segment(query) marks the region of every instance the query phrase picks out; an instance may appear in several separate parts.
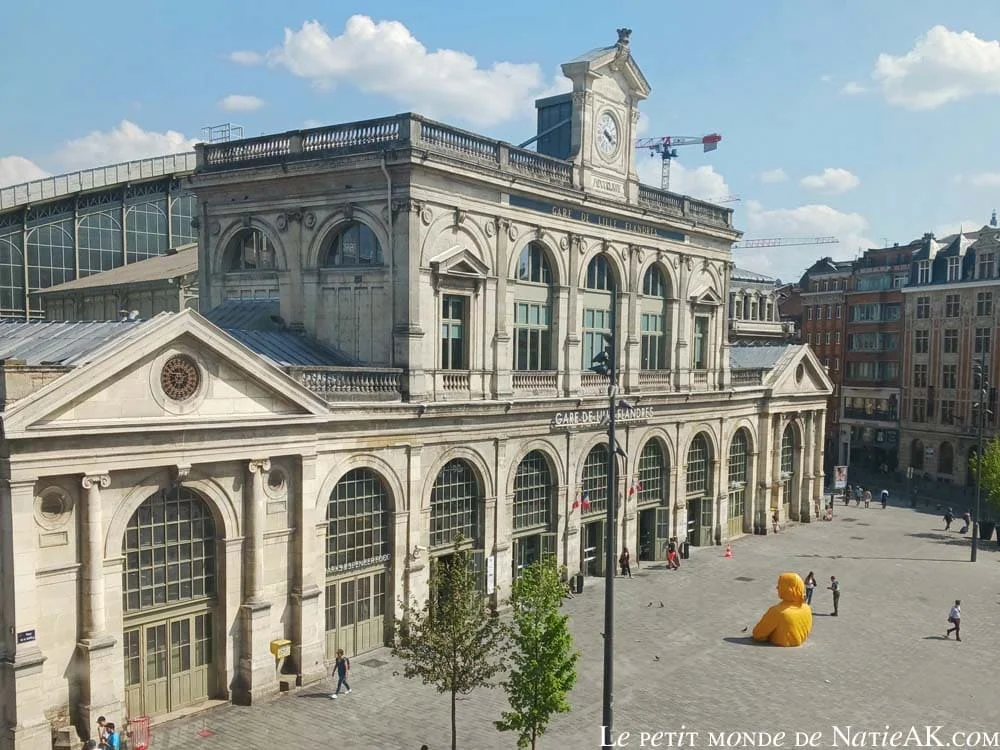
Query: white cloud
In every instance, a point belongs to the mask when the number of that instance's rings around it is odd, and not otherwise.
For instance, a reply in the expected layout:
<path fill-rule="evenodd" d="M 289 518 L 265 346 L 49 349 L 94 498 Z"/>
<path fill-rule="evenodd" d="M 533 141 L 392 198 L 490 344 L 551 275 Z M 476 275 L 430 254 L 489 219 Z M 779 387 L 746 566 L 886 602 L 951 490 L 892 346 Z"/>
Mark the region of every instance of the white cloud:
<path fill-rule="evenodd" d="M 241 50 L 232 52 L 228 56 L 229 60 L 238 64 L 247 65 L 255 65 L 263 62 L 263 56 L 254 51 Z"/>
<path fill-rule="evenodd" d="M 868 89 L 860 83 L 853 81 L 848 81 L 841 89 L 842 94 L 850 96 L 867 93 Z"/>
<path fill-rule="evenodd" d="M 548 81 L 537 64 L 498 62 L 482 68 L 475 58 L 467 53 L 448 49 L 429 50 L 401 23 L 394 21 L 376 21 L 365 15 L 355 15 L 348 20 L 342 33 L 332 37 L 318 21 L 306 21 L 299 30 L 285 29 L 283 44 L 267 53 L 267 61 L 323 88 L 332 88 L 339 84 L 350 84 L 364 92 L 382 95 L 429 116 L 438 118 L 455 117 L 483 126 L 523 117 L 526 103 L 537 97 L 566 90 L 566 84 L 560 80 Z"/>
<path fill-rule="evenodd" d="M 650 119 L 646 114 L 640 113 L 638 121 L 636 125 L 636 138 L 642 138 L 649 132 L 650 124 Z"/>
<path fill-rule="evenodd" d="M 934 109 L 947 103 L 982 94 L 1000 94 L 1000 41 L 981 39 L 970 31 L 956 32 L 938 24 L 917 40 L 912 49 L 898 57 L 884 52 L 877 58 L 872 76 L 889 103 L 915 110 Z"/>
<path fill-rule="evenodd" d="M 869 229 L 868 220 L 860 214 L 842 212 L 827 205 L 811 204 L 789 209 L 765 209 L 758 201 L 747 201 L 741 216 L 737 216 L 737 225 L 743 222 L 746 238 L 805 238 L 833 236 L 840 240 L 839 244 L 797 246 L 736 250 L 734 260 L 738 266 L 790 281 L 797 281 L 813 260 L 826 256 L 844 259 L 854 257 L 858 250 L 877 246 L 866 236 Z"/>
<path fill-rule="evenodd" d="M 960 230 L 965 233 L 977 231 L 989 222 L 987 221 L 966 218 L 964 221 L 946 223 L 938 226 L 933 229 L 935 236 L 940 239 L 949 235 L 956 235 Z"/>
<path fill-rule="evenodd" d="M 828 83 L 832 81 L 833 80 L 833 76 L 829 74 L 825 74 L 821 76 L 820 80 L 824 83 Z"/>
<path fill-rule="evenodd" d="M 800 184 L 806 188 L 833 194 L 839 194 L 852 190 L 860 185 L 860 179 L 848 170 L 841 168 L 825 168 L 821 174 L 809 175 L 800 180 Z"/>
<path fill-rule="evenodd" d="M 1000 172 L 987 172 L 971 175 L 968 179 L 969 183 L 975 187 L 984 187 L 993 188 L 1000 187 Z"/>
<path fill-rule="evenodd" d="M 673 159 L 671 167 L 670 191 L 704 200 L 718 200 L 730 195 L 731 191 L 723 176 L 714 170 L 709 164 L 689 169 L 677 159 Z M 642 158 L 644 154 L 640 151 L 637 155 L 637 172 L 642 183 L 656 187 L 661 185 L 662 160 L 658 155 L 654 158 Z"/>
<path fill-rule="evenodd" d="M 758 177 L 760 182 L 766 184 L 771 184 L 783 182 L 789 178 L 787 174 L 781 167 L 761 172 Z"/>
<path fill-rule="evenodd" d="M 179 153 L 192 150 L 196 142 L 175 131 L 158 132 L 146 131 L 129 120 L 122 120 L 120 124 L 108 131 L 94 131 L 85 136 L 68 142 L 56 152 L 52 160 L 66 171 L 89 168 L 150 157 Z"/>
<path fill-rule="evenodd" d="M 223 109 L 230 112 L 240 112 L 253 111 L 261 108 L 264 104 L 263 100 L 255 96 L 249 95 L 231 94 L 219 101 L 219 106 Z"/>
<path fill-rule="evenodd" d="M 49 173 L 25 157 L 14 155 L 4 157 L 0 157 L 0 187 L 28 182 L 49 176 Z"/>

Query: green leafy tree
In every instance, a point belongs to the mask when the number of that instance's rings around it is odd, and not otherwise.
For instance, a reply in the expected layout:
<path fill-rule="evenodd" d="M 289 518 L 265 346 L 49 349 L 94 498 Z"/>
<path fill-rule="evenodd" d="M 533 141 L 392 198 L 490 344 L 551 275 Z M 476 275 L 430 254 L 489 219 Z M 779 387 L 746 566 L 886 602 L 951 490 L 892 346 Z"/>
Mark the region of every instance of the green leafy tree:
<path fill-rule="evenodd" d="M 403 603 L 403 618 L 398 622 L 393 654 L 405 661 L 404 675 L 434 686 L 441 693 L 449 693 L 451 701 L 451 748 L 457 750 L 456 702 L 458 694 L 467 694 L 478 688 L 495 686 L 494 679 L 503 669 L 501 650 L 506 641 L 506 629 L 490 606 L 481 586 L 481 579 L 473 567 L 470 553 L 460 548 L 458 539 L 454 554 L 437 561 L 431 580 L 430 596 L 422 606 L 412 603 Z"/>
<path fill-rule="evenodd" d="M 512 648 L 512 668 L 508 678 L 503 684 L 508 696 L 511 710 L 503 713 L 496 725 L 499 730 L 517 732 L 517 747 L 535 749 L 538 737 L 545 732 L 554 714 L 567 712 L 571 709 L 567 696 L 577 680 L 576 667 L 579 654 L 573 650 L 573 642 L 568 626 L 568 616 L 560 612 L 567 587 L 554 560 L 547 558 L 525 568 L 513 585 L 510 603 L 513 609 Z"/>
<path fill-rule="evenodd" d="M 979 475 L 980 470 L 978 458 L 972 455 L 969 460 L 969 468 L 972 475 L 981 485 L 984 499 L 989 510 L 1000 513 L 1000 439 L 994 438 L 985 443 L 982 458 L 982 476 Z"/>

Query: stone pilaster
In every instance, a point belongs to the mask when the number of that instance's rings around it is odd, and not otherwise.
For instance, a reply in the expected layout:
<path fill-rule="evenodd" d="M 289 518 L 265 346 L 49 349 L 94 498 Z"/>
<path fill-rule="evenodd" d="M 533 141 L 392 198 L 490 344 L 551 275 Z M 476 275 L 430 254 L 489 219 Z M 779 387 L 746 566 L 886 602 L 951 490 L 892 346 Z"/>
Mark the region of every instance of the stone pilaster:
<path fill-rule="evenodd" d="M 712 487 L 717 488 L 717 494 L 714 500 L 714 509 L 713 518 L 714 522 L 713 537 L 715 544 L 719 545 L 722 541 L 722 520 L 729 520 L 722 514 L 724 505 L 723 501 L 726 496 L 724 489 L 725 485 L 722 477 L 723 467 L 723 461 L 717 456 L 712 459 Z"/>
<path fill-rule="evenodd" d="M 325 616 L 320 575 L 315 566 L 325 561 L 324 551 L 317 543 L 317 535 L 313 532 L 317 523 L 316 499 L 318 491 L 315 455 L 301 456 L 297 482 L 294 488 L 293 504 L 295 535 L 293 542 L 293 583 L 290 597 L 293 615 L 292 642 L 292 660 L 296 670 L 298 685 L 308 684 L 325 678 Z"/>
<path fill-rule="evenodd" d="M 776 509 L 780 524 L 788 520 L 784 517 L 783 508 L 783 486 L 781 478 L 781 448 L 785 415 L 780 414 L 773 417 L 773 426 L 771 438 L 772 461 L 771 490 L 771 501 L 767 521 L 769 527 L 771 523 L 771 515 Z"/>
<path fill-rule="evenodd" d="M 814 461 L 813 457 L 814 445 L 813 437 L 814 433 L 813 412 L 809 411 L 803 415 L 801 470 L 801 479 L 798 499 L 799 509 L 799 521 L 806 523 L 811 522 L 812 512 L 814 474 Z"/>
<path fill-rule="evenodd" d="M 580 278 L 580 256 L 584 252 L 585 245 L 582 238 L 569 235 L 567 252 L 569 273 L 568 284 L 567 319 L 559 322 L 565 327 L 566 332 L 563 367 L 564 380 L 563 387 L 566 395 L 574 395 L 580 391 L 582 366 L 581 356 L 582 328 L 582 312 L 579 305 L 581 279 Z"/>
<path fill-rule="evenodd" d="M 88 736 L 98 716 L 123 716 L 122 696 L 124 689 L 123 680 L 116 678 L 122 673 L 116 639 L 107 632 L 106 619 L 103 538 L 103 503 L 101 490 L 110 487 L 111 480 L 107 474 L 84 475 L 81 483 L 85 493 L 83 512 L 79 514 L 80 527 L 82 595 L 81 600 L 81 640 L 76 644 L 81 677 L 75 722 L 82 736 Z"/>

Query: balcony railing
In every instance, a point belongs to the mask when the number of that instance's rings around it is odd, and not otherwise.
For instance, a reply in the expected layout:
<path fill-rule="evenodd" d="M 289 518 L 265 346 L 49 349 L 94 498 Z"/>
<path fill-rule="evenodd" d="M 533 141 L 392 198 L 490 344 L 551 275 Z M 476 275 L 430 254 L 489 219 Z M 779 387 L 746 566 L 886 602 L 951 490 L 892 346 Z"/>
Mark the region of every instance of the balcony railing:
<path fill-rule="evenodd" d="M 768 370 L 760 369 L 743 369 L 739 370 L 731 370 L 731 386 L 756 386 L 761 385 Z"/>
<path fill-rule="evenodd" d="M 512 373 L 512 384 L 514 392 L 520 395 L 555 395 L 558 390 L 558 371 L 521 371 Z"/>
<path fill-rule="evenodd" d="M 327 367 L 292 367 L 288 369 L 289 374 L 308 389 L 328 401 L 340 402 L 347 401 L 402 401 L 401 382 L 403 371 L 398 369 Z"/>
<path fill-rule="evenodd" d="M 608 379 L 606 376 L 591 372 L 583 372 L 581 375 L 581 393 L 585 395 L 591 395 L 606 394 L 608 391 Z"/>
<path fill-rule="evenodd" d="M 580 188 L 572 162 L 556 159 L 412 114 L 404 114 L 393 117 L 335 125 L 226 142 L 197 144 L 197 171 L 202 173 L 249 168 L 359 154 L 414 149 L 430 152 L 473 166 L 495 170 L 506 177 L 530 180 L 563 188 Z M 661 190 L 651 186 L 639 185 L 638 207 L 656 215 L 679 218 L 705 225 L 728 229 L 732 227 L 732 209 Z"/>
<path fill-rule="evenodd" d="M 644 391 L 660 390 L 665 391 L 672 390 L 673 372 L 669 370 L 641 370 L 638 374 L 638 381 L 640 388 Z"/>

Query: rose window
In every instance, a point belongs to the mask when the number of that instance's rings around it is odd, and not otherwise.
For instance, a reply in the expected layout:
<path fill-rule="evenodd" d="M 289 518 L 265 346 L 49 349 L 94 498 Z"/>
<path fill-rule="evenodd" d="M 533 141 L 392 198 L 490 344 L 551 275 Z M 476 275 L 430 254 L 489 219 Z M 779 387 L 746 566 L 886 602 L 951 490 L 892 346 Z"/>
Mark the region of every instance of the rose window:
<path fill-rule="evenodd" d="M 174 355 L 164 365 L 161 372 L 161 387 L 166 396 L 175 401 L 183 401 L 192 397 L 198 390 L 201 378 L 199 370 L 196 364 L 190 357 L 183 355 Z"/>

